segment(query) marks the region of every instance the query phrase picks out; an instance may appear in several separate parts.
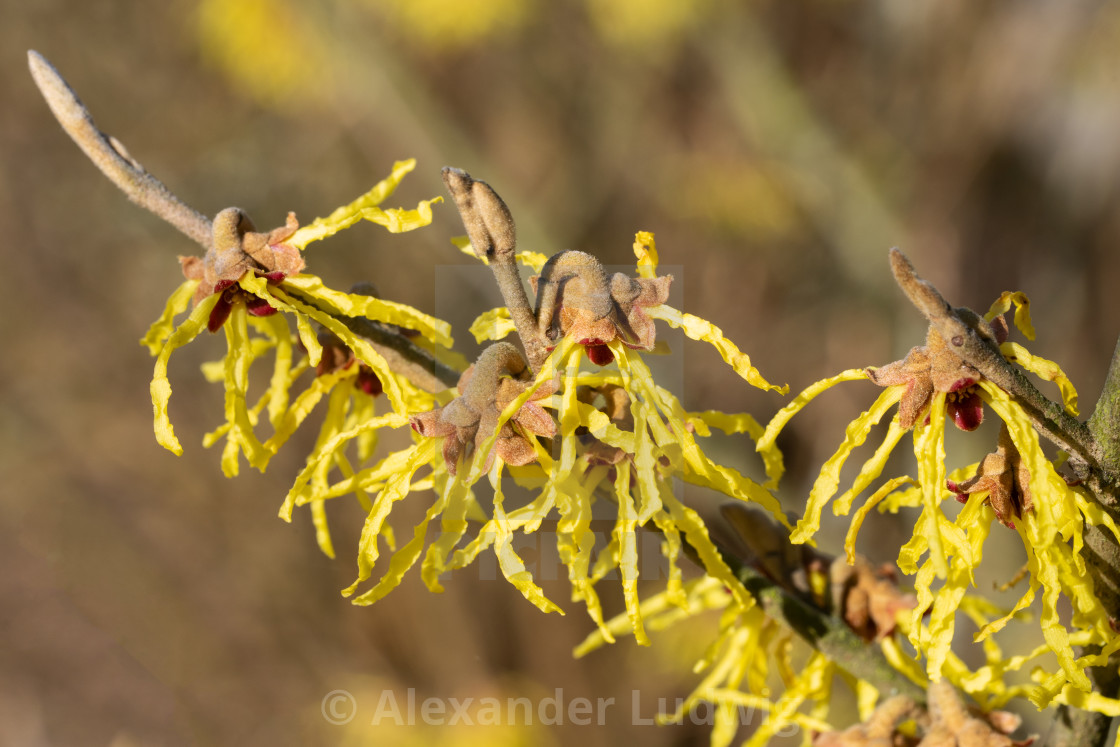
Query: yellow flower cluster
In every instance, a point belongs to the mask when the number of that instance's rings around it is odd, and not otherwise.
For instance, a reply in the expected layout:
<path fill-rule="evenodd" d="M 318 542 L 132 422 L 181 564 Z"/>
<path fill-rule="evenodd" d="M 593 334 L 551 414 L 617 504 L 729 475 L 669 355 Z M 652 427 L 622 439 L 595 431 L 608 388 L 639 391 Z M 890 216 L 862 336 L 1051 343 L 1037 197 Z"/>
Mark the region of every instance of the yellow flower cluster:
<path fill-rule="evenodd" d="M 351 595 L 372 576 L 383 544 L 393 549 L 388 521 L 394 506 L 412 492 L 433 487 L 437 497 L 407 543 L 396 549 L 375 585 L 354 597 L 355 604 L 372 604 L 397 586 L 409 569 L 420 563 L 422 580 L 438 592 L 442 573 L 472 564 L 482 552 L 491 549 L 505 578 L 542 611 L 562 611 L 538 586 L 513 547 L 514 535 L 536 533 L 548 518 L 555 515 L 558 556 L 568 568 L 574 601 L 582 601 L 607 641 L 615 635 L 604 621 L 596 584 L 612 573 L 620 576 L 630 629 L 640 643 L 647 643 L 638 596 L 638 527 L 650 526 L 662 534 L 662 551 L 669 564 L 667 593 L 680 604 L 686 604 L 678 560 L 685 542 L 696 552 L 706 570 L 748 605 L 750 600 L 714 546 L 699 515 L 676 497 L 671 483 L 673 476 L 764 507 L 784 521 L 776 500 L 766 490 L 732 468 L 713 462 L 697 443 L 714 429 L 761 435 L 761 427 L 748 415 L 688 412 L 674 395 L 657 385 L 641 356 L 618 339 L 606 344 L 616 361 L 611 367 L 584 371 L 585 348 L 570 336 L 562 338 L 539 371 L 471 441 L 473 450 L 456 463 L 438 443 L 456 436 L 427 437 L 416 432 L 413 445 L 334 483 L 315 483 L 314 476 L 324 474 L 333 455 L 349 441 L 375 429 L 403 423 L 396 415 L 363 422 L 324 443 L 295 482 L 285 509 L 361 491 L 373 500 L 360 541 L 357 581 L 343 593 Z M 526 439 L 524 434 L 502 435 L 531 401 L 556 417 L 558 446 L 549 450 L 536 438 L 527 438 L 535 457 L 525 464 L 510 465 L 492 456 L 500 437 Z M 682 328 L 689 337 L 710 342 L 743 378 L 762 387 L 771 387 L 751 365 L 748 358 L 710 323 L 662 305 L 648 309 L 650 315 Z M 615 503 L 616 521 L 607 547 L 597 549 L 591 525 L 593 506 L 604 501 Z M 487 313 L 471 327 L 493 340 L 513 330 L 505 309 Z M 506 472 L 537 496 L 524 506 L 507 511 L 502 479 Z M 652 235 L 640 233 L 636 248 L 639 274 L 651 276 L 657 267 Z M 624 392 L 621 416 L 596 402 L 596 393 Z M 521 260 L 540 269 L 544 257 L 523 252 Z M 427 542 L 428 527 L 439 520 L 437 540 Z"/>
<path fill-rule="evenodd" d="M 368 340 L 348 328 L 346 319 L 361 318 L 412 330 L 431 346 L 451 347 L 450 325 L 403 304 L 329 289 L 317 276 L 306 274 L 268 276 L 236 266 L 233 277 L 222 282 L 222 289 L 199 298 L 200 278 L 188 278 L 171 296 L 162 314 L 141 341 L 157 359 L 151 387 L 157 441 L 177 455 L 183 450 L 172 426 L 168 410 L 171 388 L 167 373 L 170 355 L 209 327 L 225 331 L 227 355 L 202 369 L 209 380 L 222 382 L 225 389 L 225 423 L 204 438 L 207 446 L 225 439 L 221 465 L 227 477 L 239 472 L 239 455 L 244 454 L 249 464 L 263 472 L 271 458 L 325 396 L 329 405 L 317 449 L 336 433 L 373 418 L 373 400 L 356 386 L 365 366 L 373 371 L 400 423 L 406 421 L 406 413 L 430 407 L 437 399 L 397 372 Z M 414 209 L 381 209 L 381 205 L 416 164 L 411 160 L 395 163 L 391 175 L 355 201 L 302 228 L 278 233 L 282 242 L 270 248 L 298 251 L 364 219 L 397 233 L 428 225 L 432 219 L 431 205 L 442 198 L 423 201 Z M 347 347 L 364 365 L 343 366 L 311 379 L 297 396 L 291 392 L 297 381 L 321 364 L 324 349 L 317 326 Z M 249 374 L 252 364 L 271 356 L 273 369 L 266 389 L 250 405 Z M 320 503 L 312 507 L 322 548 L 333 555 Z M 267 438 L 259 437 L 256 430 L 265 411 L 273 433 Z M 364 460 L 372 453 L 373 443 L 368 437 L 360 441 L 359 458 Z M 349 470 L 343 454 L 335 453 L 332 463 Z M 175 318 L 189 309 L 193 297 L 197 301 L 185 320 L 176 325 Z M 285 315 L 294 318 L 296 330 L 294 336 Z M 214 266 L 213 257 L 192 264 Z"/>
<path fill-rule="evenodd" d="M 1072 647 L 1097 644 L 1109 653 L 1120 649 L 1081 553 L 1086 525 L 1100 526 L 1120 537 L 1113 520 L 1084 492 L 1061 477 L 1043 451 L 1027 413 L 1012 396 L 978 375 L 964 383 L 974 388 L 980 401 L 1000 418 L 1014 448 L 1021 473 L 1007 467 L 1002 490 L 1024 502 L 1014 523 L 997 512 L 995 478 L 972 497 L 956 493 L 967 504 L 951 521 L 940 505 L 955 494 L 957 482 L 979 471 L 978 463 L 946 476 L 944 440 L 948 409 L 958 402 L 959 390 L 945 391 L 931 386 L 911 420 L 918 477 L 900 476 L 884 481 L 854 513 L 844 546 L 850 561 L 860 527 L 871 509 L 896 512 L 902 507 L 922 508 L 911 538 L 901 549 L 897 564 L 904 573 L 914 575 L 918 602 L 906 626 L 911 644 L 926 657 L 925 673 L 933 682 L 946 673 L 968 693 L 983 693 L 997 705 L 1022 692 L 1001 682 L 1001 677 L 1047 650 L 1056 656 L 1060 669 L 1041 678 L 1029 697 L 1040 709 L 1054 701 L 1104 706 L 1102 698 L 1092 694 L 1085 667 L 1108 659 L 1099 655 L 1076 657 Z M 1027 557 L 1028 588 L 1010 611 L 984 619 L 975 640 L 986 641 L 1031 604 L 1042 589 L 1040 623 L 1045 646 L 1030 656 L 989 663 L 982 672 L 965 676 L 950 650 L 958 611 L 965 601 L 994 519 L 1000 518 L 1020 535 Z M 822 507 L 831 501 L 835 515 L 850 515 L 854 500 L 881 477 L 889 457 L 908 429 L 899 423 L 906 404 L 921 383 L 915 374 L 907 381 L 889 384 L 869 409 L 848 426 L 843 443 L 822 467 L 791 540 L 805 543 L 819 530 Z M 844 381 L 875 379 L 875 369 L 847 371 L 809 386 L 773 418 L 757 445 L 761 449 L 772 448 L 775 439 L 792 417 L 821 392 Z M 1077 414 L 1077 393 L 1057 364 L 1032 355 L 1019 344 L 1003 341 L 999 348 L 1007 360 L 1059 386 L 1067 412 Z M 848 489 L 833 500 L 839 488 L 841 470 L 851 453 L 864 443 L 873 427 L 901 402 L 880 445 L 864 463 Z M 1004 293 L 985 317 L 990 324 L 1015 305 L 1015 324 L 1028 339 L 1034 339 L 1027 299 L 1022 293 Z M 1061 620 L 1062 599 L 1073 608 L 1072 621 Z M 772 487 L 776 485 L 782 470 L 779 462 L 770 473 Z M 921 357 L 914 350 L 908 358 L 910 374 Z M 1120 702 L 1108 701 L 1108 711 L 1120 709 Z"/>

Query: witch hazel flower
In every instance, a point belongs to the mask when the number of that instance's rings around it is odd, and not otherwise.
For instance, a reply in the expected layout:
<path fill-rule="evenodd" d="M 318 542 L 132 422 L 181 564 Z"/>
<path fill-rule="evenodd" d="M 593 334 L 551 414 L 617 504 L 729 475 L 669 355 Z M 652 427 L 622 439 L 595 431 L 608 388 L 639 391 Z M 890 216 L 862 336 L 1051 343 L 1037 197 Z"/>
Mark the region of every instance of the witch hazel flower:
<path fill-rule="evenodd" d="M 290 213 L 284 226 L 265 233 L 257 232 L 248 216 L 237 207 L 221 211 L 211 225 L 212 233 L 205 256 L 179 258 L 186 281 L 171 297 L 163 313 L 142 341 L 157 359 L 151 386 L 157 441 L 178 455 L 182 450 L 167 413 L 171 388 L 166 372 L 173 351 L 193 340 L 204 330 L 225 330 L 228 351 L 221 365 L 226 392 L 226 424 L 205 438 L 207 445 L 226 438 L 221 467 L 227 476 L 237 475 L 240 452 L 255 467 L 263 471 L 275 451 L 309 414 L 309 409 L 326 391 L 311 386 L 308 397 L 297 400 L 303 407 L 289 410 L 290 390 L 299 369 L 292 361 L 292 332 L 277 312 L 294 317 L 297 337 L 307 353 L 311 367 L 319 368 L 324 350 L 315 328 L 326 331 L 369 370 L 364 379 L 372 392 L 375 380 L 384 390 L 393 408 L 402 413 L 432 406 L 432 393 L 446 386 L 422 377 L 423 371 L 394 370 L 386 358 L 390 351 L 355 331 L 355 320 L 412 329 L 430 344 L 451 347 L 450 325 L 407 306 L 360 293 L 343 293 L 329 288 L 315 275 L 304 274 L 303 248 L 365 219 L 396 233 L 424 226 L 431 222 L 431 204 L 441 198 L 421 202 L 415 210 L 379 208 L 415 164 L 414 160 L 395 163 L 392 173 L 355 201 L 302 228 Z M 268 399 L 269 421 L 277 433 L 264 442 L 255 434 L 258 407 L 248 406 L 249 367 L 269 350 L 277 353 L 274 371 L 262 400 Z M 186 320 L 175 326 L 175 317 L 194 306 Z"/>
<path fill-rule="evenodd" d="M 935 394 L 945 395 L 949 414 L 956 426 L 963 431 L 973 431 L 983 422 L 983 407 L 976 385 L 982 377 L 976 369 L 965 362 L 945 341 L 937 330 L 931 327 L 927 335 L 926 346 L 913 348 L 905 359 L 877 368 L 867 368 L 868 379 L 881 386 L 905 386 L 899 405 L 899 425 L 905 429 L 910 428 L 927 409 Z M 1006 341 L 1008 334 L 1007 325 L 1001 314 L 989 322 L 977 318 L 978 330 L 998 345 Z"/>
<path fill-rule="evenodd" d="M 249 314 L 255 316 L 269 316 L 277 310 L 266 299 L 248 292 L 237 284 L 247 272 L 263 278 L 271 285 L 279 284 L 285 277 L 297 274 L 304 269 L 305 263 L 298 249 L 284 242 L 292 238 L 299 227 L 294 213 L 288 214 L 285 226 L 263 233 L 256 232 L 252 219 L 238 208 L 227 208 L 214 218 L 214 242 L 203 258 L 188 256 L 179 258 L 184 277 L 198 282 L 193 298 L 195 305 L 212 294 L 221 294 L 211 311 L 206 328 L 211 332 L 217 331 L 230 315 L 234 303 L 244 303 Z"/>
<path fill-rule="evenodd" d="M 618 339 L 632 349 L 649 351 L 654 348 L 656 333 L 653 319 L 645 310 L 667 303 L 672 276 L 648 278 L 631 278 L 622 273 L 616 273 L 608 277 L 605 269 L 598 259 L 584 252 L 570 250 L 553 255 L 543 266 L 540 275 L 531 277 L 530 281 L 536 294 L 535 316 L 541 333 L 554 344 L 561 336 L 568 336 L 587 348 L 589 361 L 597 365 L 607 365 L 615 359 L 607 344 Z"/>

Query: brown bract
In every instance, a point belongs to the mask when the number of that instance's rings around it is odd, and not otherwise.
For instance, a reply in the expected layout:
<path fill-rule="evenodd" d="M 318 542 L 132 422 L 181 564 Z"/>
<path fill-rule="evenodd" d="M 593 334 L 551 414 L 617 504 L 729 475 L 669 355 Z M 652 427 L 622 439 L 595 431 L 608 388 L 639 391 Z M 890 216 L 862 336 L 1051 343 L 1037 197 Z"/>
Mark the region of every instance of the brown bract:
<path fill-rule="evenodd" d="M 613 424 L 623 430 L 632 431 L 634 422 L 630 407 L 631 401 L 629 395 L 623 387 L 611 384 L 596 387 L 581 386 L 577 392 L 577 397 L 580 401 L 595 407 L 608 416 Z M 586 428 L 582 428 L 579 432 L 581 442 L 584 446 L 584 455 L 590 465 L 616 465 L 628 458 L 633 458 L 624 449 L 610 445 L 599 440 L 590 434 Z"/>
<path fill-rule="evenodd" d="M 458 385 L 460 395 L 446 406 L 411 417 L 411 425 L 421 436 L 445 438 L 443 456 L 449 472 L 454 475 L 457 471 L 459 458 L 470 445 L 479 446 L 497 430 L 497 438 L 485 461 L 485 469 L 489 469 L 496 454 L 506 464 L 518 466 L 530 463 L 536 459 L 535 449 L 530 439 L 536 436 L 552 437 L 556 435 L 556 426 L 552 417 L 539 403 L 555 392 L 555 386 L 547 384 L 538 389 L 498 431 L 497 425 L 501 412 L 528 389 L 532 382 L 522 377 L 530 371 L 520 352 L 511 344 L 502 342 L 488 347 L 474 364 L 463 373 Z"/>
<path fill-rule="evenodd" d="M 189 279 L 198 279 L 200 283 L 194 295 L 195 303 L 236 283 L 248 270 L 263 275 L 278 273 L 287 276 L 298 274 L 306 266 L 298 249 L 283 243 L 295 233 L 299 226 L 294 213 L 288 214 L 285 226 L 263 233 L 256 232 L 254 224 L 247 214 L 237 208 L 228 208 L 218 214 L 213 221 L 213 244 L 203 257 L 180 257 L 183 274 Z"/>
<path fill-rule="evenodd" d="M 927 409 L 935 392 L 947 394 L 947 409 L 955 424 L 962 430 L 971 431 L 979 426 L 983 418 L 982 402 L 974 386 L 983 378 L 980 373 L 957 355 L 936 330 L 931 326 L 928 331 L 926 345 L 912 348 L 906 358 L 881 367 L 866 369 L 870 380 L 881 386 L 906 386 L 899 405 L 899 425 L 909 429 Z M 977 319 L 978 324 L 999 344 L 1006 340 L 1009 327 L 1000 315 L 990 323 Z"/>
<path fill-rule="evenodd" d="M 1001 429 L 997 449 L 983 458 L 974 477 L 959 483 L 950 480 L 946 482 L 948 489 L 956 494 L 960 502 L 966 502 L 969 495 L 987 492 L 989 502 L 1000 522 L 1009 528 L 1014 529 L 1013 517 L 1021 518 L 1024 511 L 1031 510 L 1033 505 L 1030 489 L 1030 474 L 1011 438 L 1005 424 Z"/>
<path fill-rule="evenodd" d="M 536 294 L 536 317 L 539 329 L 553 343 L 562 336 L 570 336 L 587 347 L 589 358 L 599 366 L 613 361 L 613 355 L 605 345 L 619 338 L 629 347 L 642 350 L 653 350 L 656 333 L 654 321 L 644 309 L 667 302 L 672 276 L 652 278 L 631 278 L 619 272 L 609 277 L 599 260 L 584 252 L 566 251 L 554 255 L 544 266 L 540 275 L 529 279 Z"/>
<path fill-rule="evenodd" d="M 898 613 L 916 607 L 916 597 L 899 589 L 893 565 L 875 567 L 860 555 L 851 566 L 844 557 L 835 558 L 808 546 L 790 544 L 788 531 L 759 508 L 731 502 L 720 505 L 722 522 L 713 522 L 710 530 L 715 543 L 790 592 L 824 611 L 840 617 L 857 634 L 866 641 L 879 640 L 895 632 Z"/>
<path fill-rule="evenodd" d="M 842 731 L 820 734 L 813 741 L 814 747 L 1028 747 L 1036 737 L 1015 741 L 1006 735 L 1019 727 L 1021 720 L 1012 714 L 1002 711 L 994 711 L 984 714 L 966 706 L 951 684 L 941 681 L 928 686 L 928 707 L 922 710 L 911 699 L 904 696 L 896 696 L 883 701 L 866 721 Z M 907 720 L 914 721 L 918 726 L 920 736 L 906 736 L 897 729 Z"/>
<path fill-rule="evenodd" d="M 913 609 L 917 604 L 916 596 L 899 590 L 894 567 L 888 564 L 876 568 L 861 556 L 857 556 L 854 565 L 848 565 L 844 558 L 838 558 L 831 563 L 830 576 L 833 601 L 837 611 L 854 632 L 866 641 L 879 640 L 893 633 L 897 625 L 897 616 L 901 612 Z"/>

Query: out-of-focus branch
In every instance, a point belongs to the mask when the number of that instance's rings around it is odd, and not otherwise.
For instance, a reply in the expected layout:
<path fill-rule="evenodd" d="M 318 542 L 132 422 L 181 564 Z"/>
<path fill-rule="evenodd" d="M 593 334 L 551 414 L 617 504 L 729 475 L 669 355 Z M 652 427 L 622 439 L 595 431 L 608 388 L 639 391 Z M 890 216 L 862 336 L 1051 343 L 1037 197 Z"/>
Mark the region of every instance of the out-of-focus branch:
<path fill-rule="evenodd" d="M 902 695 L 910 698 L 914 703 L 924 706 L 926 702 L 926 691 L 892 667 L 880 649 L 857 636 L 844 620 L 826 612 L 798 598 L 728 551 L 722 551 L 723 558 L 747 590 L 762 607 L 768 616 L 784 625 L 847 672 L 874 685 L 884 697 Z"/>
<path fill-rule="evenodd" d="M 30 49 L 27 55 L 32 76 L 59 123 L 90 159 L 129 199 L 166 221 L 204 248 L 209 249 L 212 244 L 212 229 L 210 220 L 181 201 L 129 154 L 122 143 L 98 129 L 88 111 L 58 72 L 42 55 Z"/>

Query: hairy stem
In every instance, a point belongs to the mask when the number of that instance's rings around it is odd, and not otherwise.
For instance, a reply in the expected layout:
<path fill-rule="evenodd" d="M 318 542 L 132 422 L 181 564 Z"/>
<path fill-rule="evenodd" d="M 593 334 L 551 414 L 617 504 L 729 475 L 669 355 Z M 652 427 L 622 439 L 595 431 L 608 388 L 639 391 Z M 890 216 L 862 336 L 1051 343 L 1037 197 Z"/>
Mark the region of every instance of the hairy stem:
<path fill-rule="evenodd" d="M 522 282 L 516 261 L 516 233 L 513 219 L 508 208 L 494 190 L 484 182 L 475 180 L 464 171 L 446 166 L 442 172 L 445 183 L 457 206 L 475 253 L 488 262 L 526 353 L 531 369 L 535 374 L 548 356 L 547 341 L 539 329 Z"/>
<path fill-rule="evenodd" d="M 58 72 L 42 55 L 32 50 L 27 53 L 32 76 L 59 123 L 90 159 L 129 199 L 166 221 L 204 248 L 209 249 L 212 243 L 211 221 L 181 201 L 139 163 L 129 155 L 122 143 L 98 130 L 88 111 Z"/>

